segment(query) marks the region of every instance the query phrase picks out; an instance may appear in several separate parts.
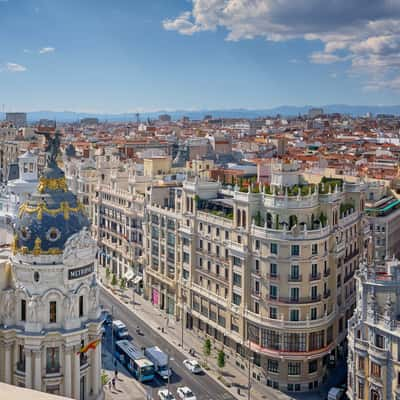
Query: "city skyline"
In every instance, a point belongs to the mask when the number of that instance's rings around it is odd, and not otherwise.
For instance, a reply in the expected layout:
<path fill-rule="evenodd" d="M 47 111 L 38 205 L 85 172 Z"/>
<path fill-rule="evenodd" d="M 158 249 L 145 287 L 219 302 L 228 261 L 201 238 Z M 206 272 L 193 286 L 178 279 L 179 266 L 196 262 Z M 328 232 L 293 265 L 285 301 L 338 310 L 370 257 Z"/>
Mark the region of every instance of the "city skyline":
<path fill-rule="evenodd" d="M 294 8 L 288 2 L 256 1 L 237 1 L 175 0 L 167 3 L 155 0 L 149 4 L 123 1 L 113 4 L 104 1 L 79 3 L 74 0 L 64 4 L 46 1 L 1 0 L 0 5 L 0 36 L 13 40 L 3 40 L 0 56 L 0 83 L 2 90 L 0 101 L 7 111 L 68 110 L 101 113 L 114 113 L 185 109 L 190 110 L 240 108 L 252 109 L 269 108 L 287 104 L 299 106 L 307 104 L 344 104 L 387 105 L 399 103 L 398 51 L 400 44 L 399 20 L 400 6 L 384 1 L 377 5 L 363 5 L 360 1 L 340 2 L 323 7 L 319 0 L 299 2 Z"/>

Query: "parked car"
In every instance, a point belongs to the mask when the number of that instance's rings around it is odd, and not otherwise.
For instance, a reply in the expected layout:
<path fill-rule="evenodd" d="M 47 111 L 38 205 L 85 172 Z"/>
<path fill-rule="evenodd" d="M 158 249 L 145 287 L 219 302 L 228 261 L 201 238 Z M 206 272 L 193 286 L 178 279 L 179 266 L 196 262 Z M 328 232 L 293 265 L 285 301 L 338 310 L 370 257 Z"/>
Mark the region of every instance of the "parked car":
<path fill-rule="evenodd" d="M 195 374 L 201 373 L 202 371 L 202 369 L 197 361 L 192 359 L 187 359 L 183 361 L 184 366 L 190 371 Z"/>
<path fill-rule="evenodd" d="M 160 400 L 176 400 L 172 393 L 170 391 L 169 393 L 167 389 L 162 389 L 158 391 L 158 396 Z"/>
<path fill-rule="evenodd" d="M 181 400 L 196 400 L 196 397 L 189 387 L 185 386 L 186 387 L 179 387 L 177 390 L 177 394 Z"/>

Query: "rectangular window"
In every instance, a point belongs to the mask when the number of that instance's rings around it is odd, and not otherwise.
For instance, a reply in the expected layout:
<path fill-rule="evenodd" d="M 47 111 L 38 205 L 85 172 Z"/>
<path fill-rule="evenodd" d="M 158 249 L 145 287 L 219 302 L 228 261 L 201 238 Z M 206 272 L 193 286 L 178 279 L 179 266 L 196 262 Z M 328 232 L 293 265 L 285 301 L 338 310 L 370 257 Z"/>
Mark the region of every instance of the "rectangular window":
<path fill-rule="evenodd" d="M 255 242 L 255 249 L 258 250 L 260 249 L 260 242 L 261 241 L 257 240 Z"/>
<path fill-rule="evenodd" d="M 358 356 L 358 368 L 360 371 L 364 371 L 365 363 L 365 358 L 361 356 Z"/>
<path fill-rule="evenodd" d="M 232 300 L 234 304 L 239 306 L 241 303 L 241 296 L 235 293 L 233 293 Z"/>
<path fill-rule="evenodd" d="M 314 361 L 310 361 L 308 365 L 308 373 L 311 373 L 309 374 L 316 372 L 318 368 L 318 360 L 312 360 Z"/>
<path fill-rule="evenodd" d="M 84 298 L 83 296 L 79 296 L 79 317 L 83 317 L 84 311 Z"/>
<path fill-rule="evenodd" d="M 203 240 L 199 240 L 199 249 L 203 249 Z"/>
<path fill-rule="evenodd" d="M 288 365 L 288 375 L 291 376 L 296 375 L 300 375 L 301 373 L 301 362 L 290 362 L 289 360 Z"/>
<path fill-rule="evenodd" d="M 190 257 L 189 253 L 183 252 L 183 262 L 188 264 L 190 261 Z"/>
<path fill-rule="evenodd" d="M 318 295 L 318 287 L 316 286 L 312 286 L 311 289 L 311 297 L 313 300 L 317 299 Z"/>
<path fill-rule="evenodd" d="M 60 371 L 59 352 L 59 348 L 57 347 L 50 347 L 46 349 L 46 373 L 57 373 Z"/>
<path fill-rule="evenodd" d="M 269 312 L 270 310 L 270 318 L 273 319 L 277 319 L 277 308 L 275 307 L 270 307 Z"/>
<path fill-rule="evenodd" d="M 385 345 L 385 340 L 383 336 L 379 334 L 376 334 L 375 337 L 375 346 L 379 348 L 384 349 Z"/>
<path fill-rule="evenodd" d="M 22 299 L 24 300 L 21 300 L 21 321 L 26 321 L 26 300 Z"/>
<path fill-rule="evenodd" d="M 312 255 L 317 255 L 318 253 L 318 244 L 312 244 Z"/>
<path fill-rule="evenodd" d="M 271 243 L 270 246 L 270 253 L 273 254 L 277 254 L 278 252 L 278 245 L 275 243 Z"/>
<path fill-rule="evenodd" d="M 259 265 L 259 260 L 255 260 L 255 272 L 258 273 L 259 273 L 260 268 Z"/>
<path fill-rule="evenodd" d="M 279 362 L 278 360 L 268 359 L 267 364 L 267 370 L 270 372 L 275 373 L 279 373 Z"/>
<path fill-rule="evenodd" d="M 318 308 L 314 307 L 312 309 L 311 307 L 310 314 L 310 319 L 312 320 L 316 320 L 317 318 L 317 309 Z"/>
<path fill-rule="evenodd" d="M 233 259 L 233 264 L 236 266 L 241 266 L 241 262 L 242 263 L 240 258 L 234 256 Z"/>
<path fill-rule="evenodd" d="M 299 288 L 291 288 L 290 291 L 290 301 L 294 302 L 298 302 L 299 300 Z"/>
<path fill-rule="evenodd" d="M 291 265 L 291 273 L 290 278 L 293 280 L 298 280 L 300 276 L 299 271 L 299 265 Z"/>
<path fill-rule="evenodd" d="M 371 362 L 371 375 L 375 377 L 380 378 L 381 376 L 381 367 L 380 365 L 373 362 Z"/>
<path fill-rule="evenodd" d="M 318 274 L 318 265 L 316 264 L 312 264 L 312 268 L 311 273 L 312 277 L 316 277 Z"/>
<path fill-rule="evenodd" d="M 259 314 L 259 304 L 258 302 L 254 302 L 254 312 L 257 314 Z"/>
<path fill-rule="evenodd" d="M 290 310 L 290 321 L 299 321 L 299 310 L 295 309 L 297 310 Z"/>
<path fill-rule="evenodd" d="M 277 277 L 278 271 L 277 264 L 275 263 L 271 263 L 270 266 L 270 276 L 273 277 Z"/>
<path fill-rule="evenodd" d="M 236 286 L 242 287 L 241 286 L 241 275 L 237 274 L 238 273 L 233 273 L 233 285 Z"/>
<path fill-rule="evenodd" d="M 278 296 L 278 287 L 273 285 L 270 285 L 270 299 L 276 300 Z"/>
<path fill-rule="evenodd" d="M 364 383 L 362 382 L 358 382 L 358 399 L 364 399 Z"/>
<path fill-rule="evenodd" d="M 56 323 L 57 321 L 57 310 L 56 305 L 57 307 L 56 301 L 51 301 L 49 304 L 49 322 L 52 323 Z"/>
<path fill-rule="evenodd" d="M 292 245 L 291 248 L 291 255 L 294 256 L 299 256 L 300 254 L 300 246 L 298 245 Z"/>
<path fill-rule="evenodd" d="M 312 351 L 322 349 L 324 346 L 325 333 L 324 330 L 323 330 L 315 332 L 311 332 L 309 335 L 309 351 Z"/>

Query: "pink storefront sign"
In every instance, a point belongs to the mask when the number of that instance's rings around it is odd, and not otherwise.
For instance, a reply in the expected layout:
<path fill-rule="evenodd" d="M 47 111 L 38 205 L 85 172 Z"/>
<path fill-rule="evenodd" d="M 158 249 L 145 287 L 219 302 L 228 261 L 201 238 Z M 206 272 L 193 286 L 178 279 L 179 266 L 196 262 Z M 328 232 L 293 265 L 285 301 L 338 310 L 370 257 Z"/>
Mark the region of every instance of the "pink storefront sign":
<path fill-rule="evenodd" d="M 157 305 L 159 304 L 159 294 L 158 290 L 153 288 L 152 291 L 152 304 Z"/>

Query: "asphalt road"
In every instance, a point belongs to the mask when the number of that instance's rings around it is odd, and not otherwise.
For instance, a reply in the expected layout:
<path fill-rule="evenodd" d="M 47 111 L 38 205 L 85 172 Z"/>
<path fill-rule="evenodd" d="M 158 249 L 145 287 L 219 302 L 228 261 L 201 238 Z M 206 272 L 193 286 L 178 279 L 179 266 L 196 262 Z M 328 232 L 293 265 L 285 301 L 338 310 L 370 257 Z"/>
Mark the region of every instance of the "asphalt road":
<path fill-rule="evenodd" d="M 137 316 L 135 313 L 128 309 L 104 289 L 100 287 L 100 302 L 107 310 L 113 308 L 113 319 L 119 319 L 125 323 L 132 338 L 134 343 L 141 347 L 159 346 L 162 350 L 169 353 L 171 358 L 170 364 L 174 374 L 170 377 L 170 391 L 176 395 L 176 388 L 182 386 L 188 386 L 194 393 L 198 400 L 234 400 L 233 396 L 206 374 L 194 375 L 183 366 L 183 360 L 188 357 L 182 354 L 163 337 L 161 332 L 155 331 Z M 159 388 L 166 388 L 166 382 L 157 377 L 152 382 L 142 384 L 147 389 L 151 388 L 155 397 Z M 136 327 L 139 325 L 142 335 L 136 334 Z M 108 346 L 110 346 L 110 341 L 108 340 Z"/>

